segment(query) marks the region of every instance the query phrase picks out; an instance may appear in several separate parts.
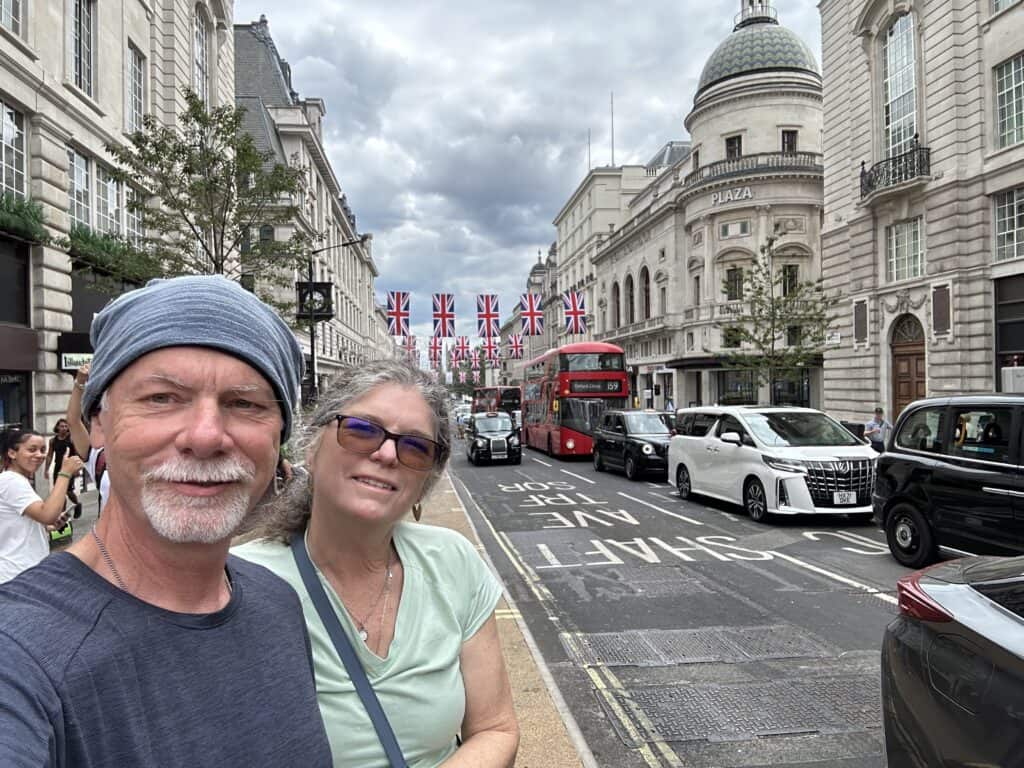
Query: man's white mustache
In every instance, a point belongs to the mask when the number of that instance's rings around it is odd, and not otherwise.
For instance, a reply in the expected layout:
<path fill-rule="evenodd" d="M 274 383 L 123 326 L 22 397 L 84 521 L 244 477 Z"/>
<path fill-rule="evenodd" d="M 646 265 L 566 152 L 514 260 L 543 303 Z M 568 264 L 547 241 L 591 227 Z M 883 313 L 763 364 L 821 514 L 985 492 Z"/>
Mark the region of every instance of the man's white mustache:
<path fill-rule="evenodd" d="M 228 458 L 201 460 L 178 457 L 146 471 L 142 475 L 145 481 L 189 483 L 224 483 L 253 480 L 255 474 L 255 466 L 236 458 Z"/>

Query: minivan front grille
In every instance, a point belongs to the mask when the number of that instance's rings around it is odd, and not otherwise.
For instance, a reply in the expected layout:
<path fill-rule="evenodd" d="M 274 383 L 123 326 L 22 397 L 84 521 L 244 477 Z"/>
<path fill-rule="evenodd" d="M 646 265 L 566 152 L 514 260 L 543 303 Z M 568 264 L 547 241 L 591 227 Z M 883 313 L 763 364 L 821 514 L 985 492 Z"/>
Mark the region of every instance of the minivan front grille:
<path fill-rule="evenodd" d="M 805 480 L 815 506 L 820 507 L 835 507 L 833 493 L 843 491 L 854 491 L 857 495 L 857 506 L 870 505 L 874 479 L 874 461 L 870 459 L 856 458 L 830 461 L 807 460 L 803 462 L 807 469 Z"/>
<path fill-rule="evenodd" d="M 502 454 L 506 453 L 506 443 L 505 439 L 492 439 L 490 442 L 490 450 L 492 454 Z"/>

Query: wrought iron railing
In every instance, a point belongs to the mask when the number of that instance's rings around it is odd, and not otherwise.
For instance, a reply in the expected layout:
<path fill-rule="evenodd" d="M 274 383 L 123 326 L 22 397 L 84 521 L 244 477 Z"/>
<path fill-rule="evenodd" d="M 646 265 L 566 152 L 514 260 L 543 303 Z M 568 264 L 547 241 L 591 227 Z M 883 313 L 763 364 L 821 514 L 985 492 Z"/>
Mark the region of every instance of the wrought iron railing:
<path fill-rule="evenodd" d="M 822 154 L 807 152 L 769 152 L 746 155 L 709 164 L 689 173 L 685 178 L 685 185 L 689 186 L 713 179 L 740 175 L 762 171 L 810 170 L 823 171 Z"/>
<path fill-rule="evenodd" d="M 930 175 L 930 148 L 918 146 L 916 136 L 912 148 L 906 152 L 879 162 L 867 170 L 866 163 L 862 160 L 860 177 L 861 199 L 879 190 Z"/>

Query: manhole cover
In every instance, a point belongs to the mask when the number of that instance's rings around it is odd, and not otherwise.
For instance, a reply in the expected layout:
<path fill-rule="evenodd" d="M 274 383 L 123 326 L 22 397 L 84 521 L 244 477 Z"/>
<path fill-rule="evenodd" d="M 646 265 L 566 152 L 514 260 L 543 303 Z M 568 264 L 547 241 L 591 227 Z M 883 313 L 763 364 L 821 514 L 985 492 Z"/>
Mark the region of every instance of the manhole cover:
<path fill-rule="evenodd" d="M 635 630 L 619 633 L 605 633 L 562 635 L 560 639 L 569 654 L 583 664 L 613 666 L 655 666 L 665 664 L 664 660 L 658 652 L 645 638 L 646 634 Z"/>
<path fill-rule="evenodd" d="M 724 628 L 720 631 L 725 638 L 739 649 L 750 659 L 759 659 L 813 657 L 827 655 L 829 651 L 827 646 L 800 628 L 789 625 L 774 625 L 758 627 L 738 628 Z"/>

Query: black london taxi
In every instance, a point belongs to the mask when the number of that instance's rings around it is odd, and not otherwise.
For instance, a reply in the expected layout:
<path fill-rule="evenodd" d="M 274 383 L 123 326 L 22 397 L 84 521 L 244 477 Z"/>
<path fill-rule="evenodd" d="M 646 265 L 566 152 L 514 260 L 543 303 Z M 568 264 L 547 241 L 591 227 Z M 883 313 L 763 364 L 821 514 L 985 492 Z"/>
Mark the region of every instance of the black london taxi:
<path fill-rule="evenodd" d="M 522 452 L 519 429 L 515 426 L 510 415 L 504 412 L 471 413 L 466 425 L 466 436 L 467 456 L 471 464 L 479 464 L 483 462 L 508 461 L 514 464 L 521 464 Z"/>
<path fill-rule="evenodd" d="M 937 560 L 941 551 L 954 555 L 1024 555 L 1024 476 L 1022 472 L 1021 439 L 1024 414 L 1024 396 L 1013 394 L 943 396 L 920 400 L 907 406 L 898 419 L 886 450 L 877 459 L 873 503 L 874 521 L 884 529 L 892 556 L 903 565 L 917 569 Z"/>
<path fill-rule="evenodd" d="M 643 472 L 663 474 L 667 473 L 667 455 L 671 432 L 658 411 L 634 409 L 605 410 L 598 428 L 594 432 L 593 464 L 596 472 L 611 468 L 622 469 L 630 480 L 637 480 Z"/>

